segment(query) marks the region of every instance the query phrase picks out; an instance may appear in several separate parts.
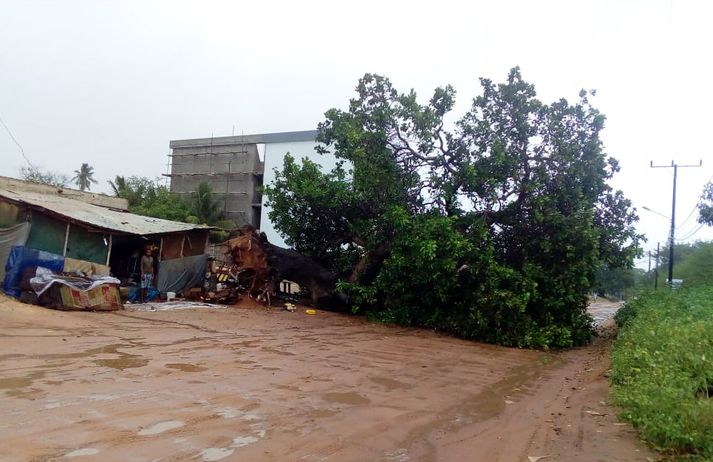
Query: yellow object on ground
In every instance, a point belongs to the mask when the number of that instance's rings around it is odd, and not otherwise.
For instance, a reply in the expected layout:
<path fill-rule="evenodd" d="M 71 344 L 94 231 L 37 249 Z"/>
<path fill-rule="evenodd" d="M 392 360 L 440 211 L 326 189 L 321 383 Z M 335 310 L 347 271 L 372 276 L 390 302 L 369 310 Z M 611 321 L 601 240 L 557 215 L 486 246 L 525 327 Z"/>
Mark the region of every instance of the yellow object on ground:
<path fill-rule="evenodd" d="M 309 309 L 305 310 L 305 313 L 309 315 L 315 315 L 317 313 L 316 310 L 312 309 Z"/>

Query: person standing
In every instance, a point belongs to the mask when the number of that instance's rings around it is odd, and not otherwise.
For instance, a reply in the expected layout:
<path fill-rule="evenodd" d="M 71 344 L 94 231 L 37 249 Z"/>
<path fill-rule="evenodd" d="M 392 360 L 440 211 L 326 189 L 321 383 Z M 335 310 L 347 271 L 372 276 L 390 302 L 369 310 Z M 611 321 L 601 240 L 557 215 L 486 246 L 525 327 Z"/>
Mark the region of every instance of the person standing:
<path fill-rule="evenodd" d="M 141 295 L 141 303 L 145 303 L 148 293 L 148 289 L 152 287 L 154 276 L 154 260 L 151 247 L 147 246 L 141 259 L 140 265 L 141 271 L 140 287 Z"/>

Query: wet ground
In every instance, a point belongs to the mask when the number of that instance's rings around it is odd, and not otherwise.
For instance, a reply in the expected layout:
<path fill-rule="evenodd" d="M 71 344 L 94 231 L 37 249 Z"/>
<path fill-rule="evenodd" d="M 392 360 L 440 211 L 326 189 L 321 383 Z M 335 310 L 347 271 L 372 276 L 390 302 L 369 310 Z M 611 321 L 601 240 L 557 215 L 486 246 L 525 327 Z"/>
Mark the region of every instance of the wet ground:
<path fill-rule="evenodd" d="M 109 313 L 60 312 L 21 304 L 0 296 L 0 444 L 2 461 L 57 460 L 146 461 L 156 460 L 331 461 L 529 461 L 528 457 L 548 456 L 542 460 L 631 461 L 654 457 L 637 440 L 629 427 L 617 423 L 607 402 L 606 374 L 609 343 L 604 339 L 587 348 L 558 353 L 509 349 L 458 340 L 421 330 L 370 324 L 359 318 L 318 311 L 316 315 L 255 307 L 176 309 L 133 307 L 128 311 Z"/>

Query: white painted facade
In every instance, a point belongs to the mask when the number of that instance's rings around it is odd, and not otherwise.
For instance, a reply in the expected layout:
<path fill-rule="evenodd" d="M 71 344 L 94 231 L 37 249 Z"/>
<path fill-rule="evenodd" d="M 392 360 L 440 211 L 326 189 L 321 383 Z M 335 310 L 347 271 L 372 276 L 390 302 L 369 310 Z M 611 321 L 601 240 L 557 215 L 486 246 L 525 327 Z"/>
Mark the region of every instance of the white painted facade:
<path fill-rule="evenodd" d="M 275 179 L 275 168 L 282 170 L 284 166 L 284 158 L 287 153 L 291 154 L 298 162 L 305 158 L 307 158 L 321 166 L 323 171 L 327 172 L 332 170 L 336 166 L 337 160 L 333 154 L 319 154 L 315 149 L 318 144 L 314 141 L 300 141 L 298 142 L 272 142 L 264 144 L 264 166 L 263 185 L 270 185 Z M 287 247 L 283 237 L 275 228 L 268 215 L 271 209 L 267 204 L 267 198 L 263 195 L 260 221 L 261 225 L 261 231 L 265 232 L 269 241 L 277 246 Z"/>

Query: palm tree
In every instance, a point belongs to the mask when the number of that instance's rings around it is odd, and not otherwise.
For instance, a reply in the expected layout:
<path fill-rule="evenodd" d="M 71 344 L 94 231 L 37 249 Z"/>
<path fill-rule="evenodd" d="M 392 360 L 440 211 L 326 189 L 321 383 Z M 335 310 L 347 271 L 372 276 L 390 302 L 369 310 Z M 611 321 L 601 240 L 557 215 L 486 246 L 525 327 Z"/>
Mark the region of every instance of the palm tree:
<path fill-rule="evenodd" d="M 75 175 L 72 180 L 80 189 L 82 191 L 90 189 L 91 183 L 98 183 L 93 177 L 93 168 L 86 163 L 82 163 L 80 169 L 74 171 Z"/>
<path fill-rule="evenodd" d="M 108 182 L 113 192 L 116 197 L 126 198 L 128 190 L 126 179 L 124 176 L 116 175 L 114 181 L 109 180 Z"/>
<path fill-rule="evenodd" d="M 206 181 L 199 184 L 199 185 L 195 194 L 193 195 L 191 207 L 193 215 L 197 217 L 200 223 L 212 225 L 214 224 L 222 218 L 221 204 L 213 199 L 212 188 Z"/>

